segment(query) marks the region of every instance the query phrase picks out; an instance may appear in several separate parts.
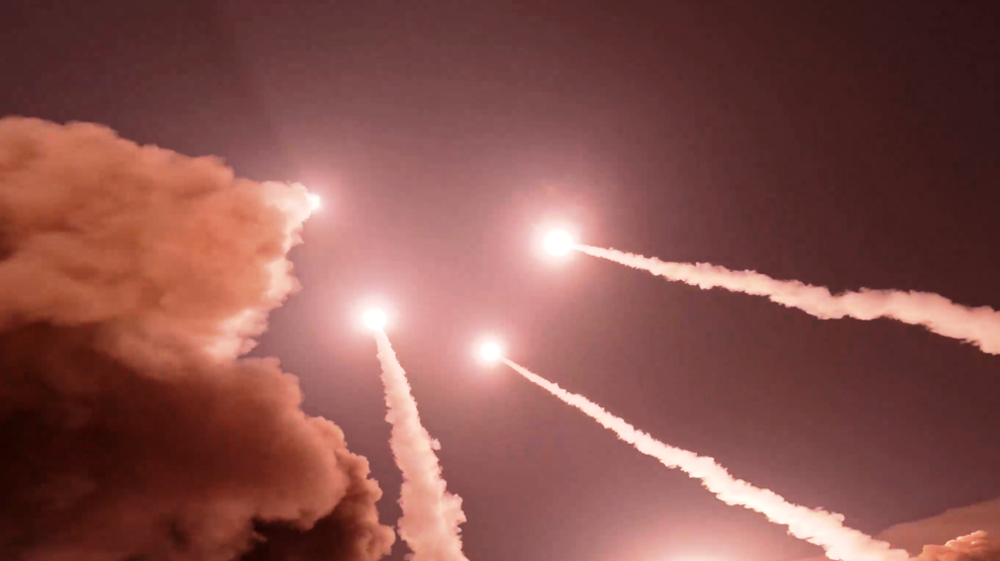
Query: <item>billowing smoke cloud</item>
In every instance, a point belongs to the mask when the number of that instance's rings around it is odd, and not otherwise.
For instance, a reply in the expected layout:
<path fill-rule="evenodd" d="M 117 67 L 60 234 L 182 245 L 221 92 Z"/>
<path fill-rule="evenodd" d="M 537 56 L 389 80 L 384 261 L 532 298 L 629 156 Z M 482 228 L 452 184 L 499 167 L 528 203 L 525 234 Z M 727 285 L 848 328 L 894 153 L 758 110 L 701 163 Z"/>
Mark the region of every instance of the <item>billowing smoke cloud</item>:
<path fill-rule="evenodd" d="M 915 561 L 1000 561 L 1000 544 L 992 542 L 985 531 L 980 531 L 952 540 L 941 546 L 935 545 L 925 546 L 921 554 L 917 557 Z"/>
<path fill-rule="evenodd" d="M 459 527 L 466 519 L 461 507 L 461 498 L 446 491 L 446 483 L 442 477 L 439 462 L 434 451 L 440 447 L 421 424 L 415 400 L 412 396 L 409 383 L 386 334 L 377 329 L 375 335 L 382 371 L 382 379 L 386 390 L 387 420 L 392 426 L 390 445 L 403 477 L 400 502 L 403 514 L 399 522 L 399 533 L 413 552 L 412 561 L 468 561 L 463 553 Z"/>
<path fill-rule="evenodd" d="M 237 360 L 264 328 L 264 316 L 296 288 L 287 255 L 310 211 L 304 187 L 239 179 L 216 158 L 190 158 L 151 146 L 141 147 L 96 124 L 60 125 L 33 119 L 0 119 L 0 457 L 0 559 L 7 561 L 86 561 L 375 560 L 387 554 L 394 537 L 391 529 L 379 524 L 375 504 L 381 493 L 363 458 L 348 452 L 342 431 L 328 420 L 304 415 L 297 379 L 282 372 L 275 359 Z"/>
<path fill-rule="evenodd" d="M 879 533 L 876 538 L 887 542 L 898 548 L 906 550 L 916 558 L 922 551 L 924 555 L 919 561 L 1000 561 L 1000 547 L 989 542 L 987 534 L 996 535 L 1000 530 L 1000 498 L 994 500 L 963 507 L 950 509 L 932 517 L 896 524 Z M 824 557 L 812 557 L 801 561 L 822 561 Z M 945 546 L 926 546 L 925 544 L 946 543 Z M 955 535 L 965 537 L 955 540 L 950 540 Z"/>
<path fill-rule="evenodd" d="M 788 534 L 822 547 L 829 559 L 848 561 L 906 561 L 910 558 L 906 550 L 892 549 L 889 544 L 874 539 L 861 532 L 844 526 L 844 515 L 792 504 L 772 491 L 755 487 L 745 481 L 733 478 L 725 469 L 710 458 L 664 444 L 580 395 L 571 393 L 507 359 L 502 359 L 505 363 L 530 381 L 545 389 L 566 403 L 579 409 L 644 454 L 654 457 L 668 468 L 677 468 L 702 482 L 703 486 L 728 505 L 738 505 L 763 514 L 771 521 L 788 527 Z M 930 558 L 922 561 L 932 561 L 936 558 Z"/>
<path fill-rule="evenodd" d="M 972 343 L 988 354 L 1000 354 L 1000 312 L 986 306 L 971 308 L 957 304 L 938 294 L 910 291 L 882 290 L 865 289 L 834 295 L 827 288 L 807 285 L 798 281 L 780 281 L 752 271 L 731 271 L 719 266 L 702 263 L 697 264 L 665 262 L 656 259 L 614 250 L 576 244 L 574 248 L 584 253 L 609 260 L 704 289 L 719 287 L 732 291 L 767 297 L 774 302 L 801 310 L 820 319 L 838 319 L 849 317 L 861 320 L 871 320 L 884 317 L 915 325 L 922 325 L 934 333 Z"/>

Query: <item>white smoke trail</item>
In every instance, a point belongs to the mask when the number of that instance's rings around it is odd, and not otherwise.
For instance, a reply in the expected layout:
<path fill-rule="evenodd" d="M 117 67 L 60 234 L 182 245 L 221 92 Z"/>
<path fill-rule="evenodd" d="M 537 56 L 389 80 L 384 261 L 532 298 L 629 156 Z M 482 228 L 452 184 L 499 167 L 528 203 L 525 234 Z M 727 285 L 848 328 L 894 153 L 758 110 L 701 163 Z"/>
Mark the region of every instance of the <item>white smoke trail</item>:
<path fill-rule="evenodd" d="M 569 392 L 505 358 L 505 363 L 530 381 L 542 387 L 566 403 L 579 409 L 605 427 L 616 433 L 620 439 L 631 444 L 639 451 L 657 459 L 668 468 L 677 468 L 702 481 L 703 486 L 728 505 L 738 505 L 763 514 L 772 522 L 787 526 L 789 534 L 822 547 L 829 559 L 848 561 L 906 561 L 910 558 L 905 550 L 891 549 L 889 544 L 874 539 L 859 531 L 843 526 L 844 515 L 792 504 L 770 490 L 757 488 L 745 481 L 734 478 L 712 458 L 700 456 L 692 452 L 666 445 L 612 414 L 580 395 Z"/>
<path fill-rule="evenodd" d="M 421 424 L 415 400 L 412 396 L 405 372 L 399 363 L 385 332 L 377 329 L 375 335 L 388 408 L 386 419 L 392 426 L 390 445 L 397 463 L 403 474 L 403 481 L 400 502 L 403 514 L 399 522 L 399 533 L 413 552 L 411 561 L 469 561 L 463 554 L 459 526 L 467 520 L 461 508 L 461 498 L 446 491 L 446 484 L 441 475 L 441 468 L 434 451 L 440 447 Z"/>
<path fill-rule="evenodd" d="M 1000 354 L 1000 313 L 987 306 L 972 308 L 957 304 L 938 294 L 910 291 L 862 289 L 858 291 L 832 295 L 828 288 L 809 285 L 796 281 L 781 281 L 753 271 L 733 271 L 706 263 L 695 264 L 667 262 L 630 253 L 584 245 L 575 245 L 574 250 L 605 259 L 704 289 L 719 287 L 732 291 L 767 297 L 774 302 L 801 310 L 820 319 L 836 319 L 850 317 L 861 320 L 871 320 L 883 317 L 895 319 L 908 324 L 925 326 L 929 330 L 943 336 L 972 343 L 988 354 Z"/>

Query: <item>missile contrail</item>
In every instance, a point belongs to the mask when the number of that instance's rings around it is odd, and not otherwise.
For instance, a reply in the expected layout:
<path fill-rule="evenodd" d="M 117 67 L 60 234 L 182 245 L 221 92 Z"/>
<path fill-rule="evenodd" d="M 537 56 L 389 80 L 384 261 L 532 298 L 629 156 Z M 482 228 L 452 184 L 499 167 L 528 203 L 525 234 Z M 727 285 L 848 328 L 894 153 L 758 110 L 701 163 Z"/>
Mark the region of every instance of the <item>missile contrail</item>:
<path fill-rule="evenodd" d="M 726 469 L 710 458 L 664 444 L 580 395 L 569 392 L 503 357 L 503 362 L 529 380 L 548 391 L 566 403 L 577 408 L 617 435 L 622 440 L 631 444 L 639 451 L 657 459 L 668 468 L 678 468 L 694 478 L 701 480 L 702 485 L 728 505 L 738 505 L 763 514 L 771 521 L 788 527 L 788 534 L 822 547 L 829 559 L 847 561 L 906 561 L 910 558 L 905 550 L 891 549 L 890 545 L 843 525 L 844 515 L 792 504 L 772 491 L 756 487 L 745 481 L 733 478 Z"/>
<path fill-rule="evenodd" d="M 695 264 L 670 262 L 615 250 L 573 243 L 572 248 L 592 256 L 599 257 L 676 281 L 706 289 L 720 287 L 731 291 L 767 297 L 774 302 L 803 311 L 820 319 L 838 319 L 849 317 L 861 320 L 870 320 L 885 317 L 913 325 L 921 325 L 934 333 L 974 344 L 987 354 L 1000 354 L 1000 312 L 986 306 L 972 308 L 958 304 L 938 294 L 913 291 L 863 289 L 834 295 L 825 287 L 808 285 L 798 281 L 781 281 L 753 271 L 732 271 L 722 267 L 704 263 Z"/>
<path fill-rule="evenodd" d="M 462 550 L 459 525 L 466 521 L 459 496 L 446 491 L 446 483 L 442 477 L 440 464 L 434 451 L 440 447 L 421 424 L 415 400 L 412 396 L 405 372 L 399 363 L 385 332 L 379 327 L 374 329 L 388 409 L 386 418 L 392 427 L 390 445 L 397 463 L 403 475 L 400 503 L 403 513 L 399 523 L 399 535 L 406 541 L 413 553 L 411 561 L 468 561 Z"/>

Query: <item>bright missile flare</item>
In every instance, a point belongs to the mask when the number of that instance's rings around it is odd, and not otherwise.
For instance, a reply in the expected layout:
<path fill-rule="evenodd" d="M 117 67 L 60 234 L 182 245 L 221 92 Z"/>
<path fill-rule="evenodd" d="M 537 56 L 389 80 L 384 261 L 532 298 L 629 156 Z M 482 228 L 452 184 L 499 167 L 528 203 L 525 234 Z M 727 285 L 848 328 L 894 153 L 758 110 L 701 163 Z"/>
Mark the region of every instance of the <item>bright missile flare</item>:
<path fill-rule="evenodd" d="M 573 240 L 568 232 L 561 230 L 556 230 L 549 233 L 544 240 L 544 247 L 548 253 L 558 256 L 568 253 L 575 245 Z"/>
<path fill-rule="evenodd" d="M 373 330 L 382 330 L 387 321 L 386 315 L 381 309 L 373 308 L 365 312 L 363 319 L 365 326 Z"/>
<path fill-rule="evenodd" d="M 315 211 L 321 208 L 322 204 L 322 201 L 318 194 L 310 193 L 307 196 L 308 204 L 309 202 L 310 211 Z"/>
<path fill-rule="evenodd" d="M 497 362 L 502 356 L 502 350 L 499 344 L 492 342 L 484 343 L 480 350 L 480 355 L 482 359 L 488 362 Z"/>

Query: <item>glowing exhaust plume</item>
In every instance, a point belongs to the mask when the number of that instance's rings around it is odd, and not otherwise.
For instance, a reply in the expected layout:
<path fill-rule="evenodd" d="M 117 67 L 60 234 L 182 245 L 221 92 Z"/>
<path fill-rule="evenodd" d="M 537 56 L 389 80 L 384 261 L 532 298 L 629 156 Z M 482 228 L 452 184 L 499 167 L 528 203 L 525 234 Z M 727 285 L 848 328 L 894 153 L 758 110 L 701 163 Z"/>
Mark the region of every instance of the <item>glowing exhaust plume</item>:
<path fill-rule="evenodd" d="M 322 201 L 318 194 L 310 193 L 307 196 L 307 200 L 311 211 L 319 210 L 322 206 Z"/>
<path fill-rule="evenodd" d="M 381 309 L 373 308 L 365 312 L 363 319 L 365 326 L 372 330 L 379 331 L 383 329 L 387 321 L 387 316 Z"/>
<path fill-rule="evenodd" d="M 484 343 L 480 350 L 480 355 L 483 360 L 491 363 L 499 361 L 502 357 L 502 350 L 499 344 L 492 342 Z"/>
<path fill-rule="evenodd" d="M 988 354 L 1000 354 L 1000 312 L 986 306 L 971 308 L 957 304 L 938 294 L 912 291 L 862 289 L 858 292 L 850 292 L 834 295 L 825 287 L 807 285 L 798 281 L 781 281 L 753 271 L 733 271 L 706 263 L 693 264 L 668 262 L 615 250 L 575 244 L 573 248 L 590 255 L 602 258 L 704 289 L 719 287 L 732 291 L 767 297 L 774 302 L 803 311 L 820 319 L 838 319 L 849 317 L 861 320 L 871 320 L 884 317 L 915 325 L 922 325 L 934 333 L 972 343 Z"/>
<path fill-rule="evenodd" d="M 545 238 L 543 244 L 547 252 L 557 256 L 564 255 L 574 248 L 574 243 L 572 238 L 569 233 L 561 230 L 556 230 L 549 233 Z"/>
<path fill-rule="evenodd" d="M 469 561 L 463 554 L 459 526 L 466 518 L 461 508 L 461 498 L 446 491 L 446 484 L 441 475 L 441 468 L 434 451 L 440 447 L 421 424 L 415 400 L 412 396 L 405 372 L 399 363 L 386 334 L 381 328 L 374 328 L 379 357 L 382 367 L 382 378 L 385 388 L 388 411 L 386 419 L 392 426 L 390 445 L 396 461 L 403 475 L 400 503 L 403 513 L 399 523 L 399 533 L 413 552 L 411 561 Z"/>
<path fill-rule="evenodd" d="M 566 403 L 579 409 L 605 427 L 616 433 L 620 439 L 631 444 L 639 451 L 657 459 L 668 468 L 677 468 L 702 481 L 703 486 L 728 505 L 738 505 L 763 514 L 772 522 L 787 526 L 789 534 L 822 547 L 829 559 L 849 561 L 906 561 L 910 558 L 906 551 L 890 549 L 889 544 L 873 539 L 862 532 L 843 526 L 843 515 L 792 504 L 772 491 L 755 487 L 745 481 L 733 478 L 725 469 L 710 458 L 664 444 L 581 396 L 567 391 L 503 357 L 501 360 L 530 381 L 545 389 Z"/>

